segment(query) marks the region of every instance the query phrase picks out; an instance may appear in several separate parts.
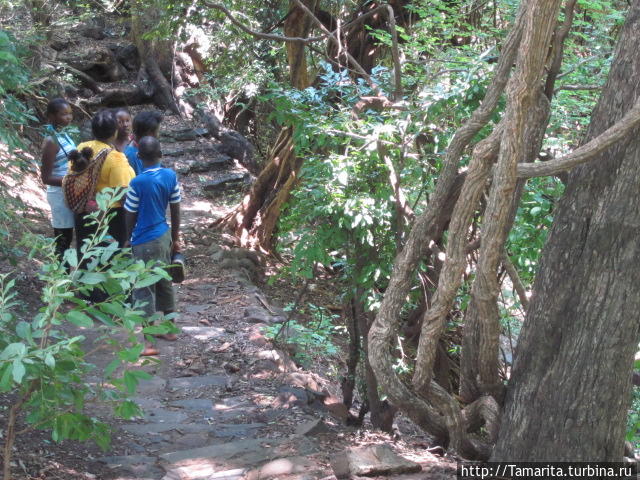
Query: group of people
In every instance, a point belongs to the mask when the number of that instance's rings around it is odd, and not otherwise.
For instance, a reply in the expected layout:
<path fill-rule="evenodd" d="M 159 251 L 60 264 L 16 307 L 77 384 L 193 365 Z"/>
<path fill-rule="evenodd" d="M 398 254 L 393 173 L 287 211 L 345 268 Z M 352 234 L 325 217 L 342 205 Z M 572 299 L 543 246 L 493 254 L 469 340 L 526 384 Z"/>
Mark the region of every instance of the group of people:
<path fill-rule="evenodd" d="M 64 98 L 55 98 L 48 103 L 46 112 L 48 123 L 45 127 L 45 137 L 42 149 L 41 178 L 47 189 L 47 198 L 51 208 L 51 217 L 55 240 L 56 254 L 62 259 L 66 250 L 71 248 L 75 231 L 76 246 L 78 258 L 82 258 L 82 245 L 97 231 L 97 225 L 87 216 L 97 209 L 94 195 L 107 188 L 127 190 L 125 202 L 115 202 L 111 205 L 108 233 L 120 248 L 131 247 L 133 257 L 147 262 L 152 260 L 171 263 L 171 256 L 180 251 L 179 235 L 181 192 L 175 171 L 161 165 L 162 150 L 157 138 L 162 116 L 157 111 L 144 111 L 136 115 L 133 121 L 128 110 L 124 108 L 101 110 L 91 120 L 92 140 L 76 145 L 73 140 L 64 130 L 73 120 L 71 105 Z M 143 309 L 149 318 L 158 311 L 168 315 L 175 310 L 175 296 L 171 282 L 164 279 L 153 285 L 134 291 L 134 299 L 144 303 Z M 70 207 L 68 191 L 66 199 L 63 187 L 66 177 L 80 174 L 93 166 L 99 168 L 89 199 L 83 202 L 80 210 L 74 205 L 75 213 Z M 142 355 L 157 355 L 158 351 L 155 346 L 147 342 Z M 175 333 L 158 336 L 168 340 L 176 340 Z M 171 227 L 167 224 L 166 211 L 170 207 Z"/>

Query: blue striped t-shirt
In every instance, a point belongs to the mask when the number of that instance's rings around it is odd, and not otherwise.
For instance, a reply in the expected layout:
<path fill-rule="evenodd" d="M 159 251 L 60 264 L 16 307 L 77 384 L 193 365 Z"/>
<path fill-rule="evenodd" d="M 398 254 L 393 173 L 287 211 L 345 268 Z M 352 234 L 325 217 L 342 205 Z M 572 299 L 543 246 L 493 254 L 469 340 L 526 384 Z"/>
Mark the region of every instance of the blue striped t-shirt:
<path fill-rule="evenodd" d="M 139 245 L 151 241 L 163 235 L 169 228 L 166 218 L 166 210 L 169 203 L 177 203 L 181 201 L 180 189 L 175 172 L 170 169 L 161 167 L 159 164 L 145 169 L 131 181 L 124 206 L 125 210 L 139 214 L 132 234 L 131 245 Z"/>

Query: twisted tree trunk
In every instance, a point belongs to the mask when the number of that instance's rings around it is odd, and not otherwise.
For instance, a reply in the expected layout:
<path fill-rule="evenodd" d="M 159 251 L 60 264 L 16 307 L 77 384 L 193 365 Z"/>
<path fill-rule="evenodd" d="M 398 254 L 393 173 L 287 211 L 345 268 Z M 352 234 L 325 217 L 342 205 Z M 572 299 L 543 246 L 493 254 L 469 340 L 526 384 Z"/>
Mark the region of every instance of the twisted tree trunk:
<path fill-rule="evenodd" d="M 481 393 L 501 398 L 497 364 L 497 341 L 499 330 L 496 301 L 498 292 L 497 271 L 513 209 L 513 199 L 517 184 L 517 165 L 525 156 L 525 139 L 536 135 L 527 134 L 527 112 L 537 105 L 550 41 L 560 5 L 560 0 L 540 0 L 523 4 L 514 29 L 504 49 L 493 85 L 481 107 L 454 138 L 448 152 L 444 171 L 441 175 L 435 195 L 423 216 L 418 219 L 405 247 L 396 260 L 394 271 L 377 319 L 370 331 L 370 360 L 380 382 L 392 401 L 421 426 L 465 455 L 487 458 L 491 446 L 479 443 L 466 436 L 466 431 L 476 420 L 473 414 L 482 414 L 496 422 L 495 412 L 477 406 L 486 402 L 488 397 L 480 397 L 462 413 L 457 402 L 432 379 L 438 343 L 444 331 L 446 319 L 460 282 L 468 242 L 467 232 L 484 190 L 493 160 L 499 148 L 498 162 L 483 223 L 480 262 L 472 298 L 479 313 L 481 332 L 476 356 Z M 424 245 L 431 240 L 435 215 L 447 188 L 451 187 L 453 175 L 462 151 L 477 128 L 481 128 L 505 83 L 518 47 L 515 72 L 507 87 L 507 110 L 499 128 L 476 147 L 449 229 L 447 256 L 431 308 L 425 313 L 413 381 L 413 390 L 402 384 L 391 368 L 388 351 L 397 322 L 396 316 L 404 301 L 411 277 Z"/>
<path fill-rule="evenodd" d="M 640 324 L 637 313 L 640 308 L 640 273 L 636 264 L 640 250 L 640 132 L 637 128 L 626 140 L 600 154 L 595 162 L 577 168 L 570 173 L 566 191 L 557 209 L 552 229 L 544 250 L 527 317 L 520 338 L 498 442 L 493 457 L 497 461 L 530 461 L 540 459 L 555 461 L 620 461 L 623 455 L 626 418 L 631 396 L 631 374 L 634 356 L 640 336 Z M 609 78 L 592 118 L 586 141 L 591 140 L 624 116 L 640 96 L 640 0 L 633 0 L 619 43 Z"/>

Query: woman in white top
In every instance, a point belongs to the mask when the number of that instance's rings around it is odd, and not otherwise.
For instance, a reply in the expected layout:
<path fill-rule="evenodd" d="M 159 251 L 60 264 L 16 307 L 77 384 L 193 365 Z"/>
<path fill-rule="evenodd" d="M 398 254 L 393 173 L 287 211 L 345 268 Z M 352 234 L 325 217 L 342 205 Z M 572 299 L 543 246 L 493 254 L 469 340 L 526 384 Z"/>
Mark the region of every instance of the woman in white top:
<path fill-rule="evenodd" d="M 68 154 L 77 147 L 72 139 L 65 133 L 60 130 L 69 125 L 73 118 L 72 111 L 68 101 L 62 98 L 55 98 L 48 103 L 46 113 L 49 124 L 45 125 L 46 132 L 42 150 L 41 179 L 47 187 L 47 198 L 51 208 L 52 224 L 55 238 L 56 252 L 61 259 L 66 249 L 70 248 L 73 239 L 74 221 L 74 214 L 67 206 L 64 200 L 61 186 L 63 177 L 67 174 L 69 161 Z"/>

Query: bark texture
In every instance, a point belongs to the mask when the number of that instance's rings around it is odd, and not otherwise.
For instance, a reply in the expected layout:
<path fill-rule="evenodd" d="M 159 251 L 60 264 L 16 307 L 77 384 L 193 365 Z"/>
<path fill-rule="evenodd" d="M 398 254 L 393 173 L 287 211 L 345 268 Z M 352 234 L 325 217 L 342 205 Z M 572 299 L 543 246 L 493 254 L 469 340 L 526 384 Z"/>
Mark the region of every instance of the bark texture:
<path fill-rule="evenodd" d="M 640 336 L 640 324 L 637 313 L 640 308 L 640 272 L 636 265 L 640 252 L 640 132 L 637 128 L 626 139 L 600 153 L 592 164 L 580 166 L 570 173 L 566 191 L 556 211 L 556 216 L 542 259 L 527 317 L 520 339 L 498 441 L 493 456 L 495 461 L 620 461 L 623 457 L 626 416 L 630 401 L 631 375 L 634 355 Z M 619 43 L 609 78 L 600 101 L 593 114 L 586 141 L 593 139 L 624 117 L 640 96 L 640 0 L 633 0 Z"/>
<path fill-rule="evenodd" d="M 414 376 L 414 386 L 418 388 L 419 395 L 404 384 L 393 370 L 390 349 L 394 342 L 400 318 L 400 311 L 403 306 L 419 261 L 424 257 L 437 227 L 436 221 L 457 178 L 460 158 L 474 136 L 488 121 L 506 85 L 520 42 L 525 7 L 521 7 L 514 28 L 505 42 L 494 80 L 489 88 L 482 104 L 454 136 L 445 157 L 445 164 L 434 193 L 425 212 L 417 218 L 403 249 L 395 259 L 393 272 L 379 312 L 369 332 L 369 358 L 379 383 L 392 402 L 416 423 L 435 437 L 436 441 L 451 446 L 469 457 L 483 457 L 487 455 L 487 449 L 480 445 L 474 445 L 465 435 L 465 422 L 458 404 L 448 392 L 431 378 L 437 344 L 443 321 L 443 304 L 447 302 L 447 298 L 435 299 L 428 315 L 433 315 L 434 322 L 425 317 L 421 339 L 422 346 L 421 361 L 423 370 Z M 493 137 L 479 145 L 474 153 L 475 161 L 480 169 L 486 164 L 479 157 L 491 156 L 490 151 L 496 152 L 497 141 Z M 470 196 L 485 188 L 481 173 L 477 176 L 470 170 L 470 187 L 478 176 L 480 185 L 467 190 Z M 443 283 L 443 275 L 453 278 L 458 267 L 454 265 L 450 273 L 442 272 L 439 282 Z M 454 211 L 452 222 L 458 217 L 461 224 L 466 221 L 465 215 Z M 456 208 L 462 208 L 461 200 L 468 195 L 462 192 Z"/>
<path fill-rule="evenodd" d="M 295 155 L 293 141 L 293 128 L 285 127 L 281 131 L 269 154 L 265 167 L 260 173 L 250 192 L 245 197 L 239 207 L 220 223 L 234 231 L 243 246 L 270 251 L 272 247 L 272 240 L 281 208 L 287 200 L 298 179 L 298 173 L 303 161 Z M 286 45 L 291 85 L 296 88 L 303 89 L 309 86 L 308 70 L 304 43 L 288 41 Z M 284 32 L 287 37 L 303 38 L 307 37 L 311 28 L 311 20 L 295 2 L 291 0 L 289 13 L 284 24 Z"/>

